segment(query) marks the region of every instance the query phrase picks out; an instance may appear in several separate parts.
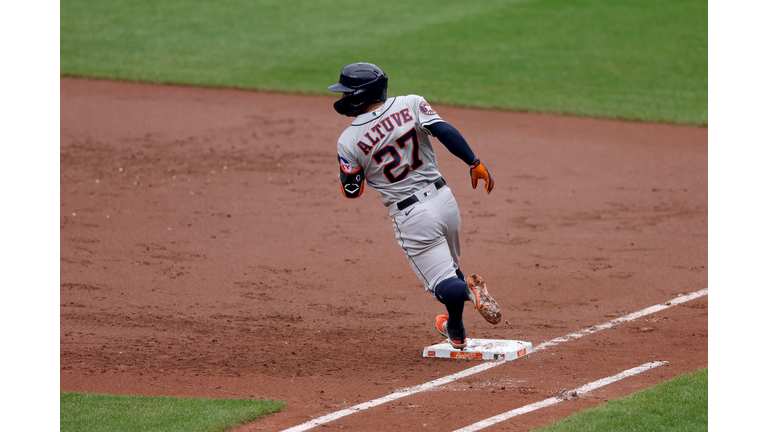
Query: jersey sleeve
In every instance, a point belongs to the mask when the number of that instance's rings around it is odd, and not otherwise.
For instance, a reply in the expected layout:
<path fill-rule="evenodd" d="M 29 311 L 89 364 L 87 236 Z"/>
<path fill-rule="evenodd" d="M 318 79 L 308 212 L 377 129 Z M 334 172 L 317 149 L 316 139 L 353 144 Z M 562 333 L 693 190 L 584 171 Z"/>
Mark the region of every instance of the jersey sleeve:
<path fill-rule="evenodd" d="M 361 168 L 355 157 L 354 152 L 349 149 L 340 141 L 337 146 L 337 153 L 338 159 L 340 166 L 341 172 L 348 174 L 353 174 L 358 172 Z"/>
<path fill-rule="evenodd" d="M 413 94 L 412 107 L 412 111 L 415 113 L 417 122 L 425 132 L 431 135 L 431 131 L 425 127 L 444 121 L 424 98 Z"/>

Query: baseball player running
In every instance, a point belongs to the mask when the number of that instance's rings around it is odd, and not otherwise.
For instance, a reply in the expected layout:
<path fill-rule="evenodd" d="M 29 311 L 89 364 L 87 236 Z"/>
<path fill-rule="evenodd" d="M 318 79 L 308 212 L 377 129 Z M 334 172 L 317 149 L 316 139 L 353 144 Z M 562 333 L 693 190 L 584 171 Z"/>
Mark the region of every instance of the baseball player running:
<path fill-rule="evenodd" d="M 469 165 L 472 187 L 476 188 L 479 179 L 484 179 L 487 194 L 493 190 L 494 182 L 487 169 L 458 131 L 439 116 L 425 99 L 417 95 L 387 98 L 388 78 L 382 69 L 372 63 L 354 63 L 343 67 L 338 81 L 327 89 L 343 94 L 333 107 L 340 114 L 354 118 L 351 125 L 341 135 L 337 144 L 341 189 L 346 198 L 357 198 L 363 193 L 366 180 L 369 187 L 378 192 L 392 219 L 396 238 L 416 274 L 429 292 L 446 307 L 447 313 L 437 316 L 436 328 L 457 349 L 466 348 L 466 333 L 462 318 L 465 301 L 470 301 L 488 322 L 496 325 L 501 319 L 500 307 L 489 294 L 482 278 L 474 273 L 465 279 L 459 266 L 460 250 L 459 234 L 461 218 L 454 196 L 439 172 L 430 136 L 436 137 L 451 153 Z"/>

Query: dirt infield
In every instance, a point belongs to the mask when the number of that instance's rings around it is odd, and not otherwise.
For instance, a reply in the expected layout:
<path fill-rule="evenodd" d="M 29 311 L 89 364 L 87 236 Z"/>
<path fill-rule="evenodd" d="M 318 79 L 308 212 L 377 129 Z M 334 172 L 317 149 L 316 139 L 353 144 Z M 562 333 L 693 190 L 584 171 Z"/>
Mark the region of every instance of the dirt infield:
<path fill-rule="evenodd" d="M 391 222 L 377 194 L 368 188 L 359 200 L 346 200 L 339 191 L 335 141 L 350 121 L 332 111 L 333 97 L 315 97 L 61 78 L 60 390 L 131 394 L 282 399 L 290 404 L 284 411 L 241 427 L 238 431 L 276 431 L 480 364 L 474 360 L 423 359 L 422 347 L 442 341 L 434 328 L 433 318 L 445 309 L 425 292 L 395 241 Z M 470 308 L 464 316 L 469 337 L 526 340 L 538 344 L 707 287 L 708 129 L 454 108 L 434 105 L 442 117 L 457 127 L 487 164 L 497 183 L 491 196 L 471 188 L 465 165 L 436 144 L 441 170 L 462 211 L 462 270 L 482 275 L 504 311 L 502 323 L 492 327 Z M 650 361 L 665 360 L 668 364 L 578 398 L 495 425 L 493 430 L 527 430 L 708 364 L 708 300 L 706 296 L 647 317 L 566 343 L 449 384 L 334 421 L 325 426 L 358 430 L 453 430 Z"/>

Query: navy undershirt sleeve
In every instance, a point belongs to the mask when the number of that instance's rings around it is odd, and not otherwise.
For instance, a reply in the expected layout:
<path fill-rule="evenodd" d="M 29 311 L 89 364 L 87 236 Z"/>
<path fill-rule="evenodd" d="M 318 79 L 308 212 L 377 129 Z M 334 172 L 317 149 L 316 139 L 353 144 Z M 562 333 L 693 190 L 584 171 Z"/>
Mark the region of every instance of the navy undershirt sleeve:
<path fill-rule="evenodd" d="M 454 155 L 464 161 L 467 165 L 471 165 L 475 160 L 475 155 L 466 141 L 456 128 L 445 122 L 438 122 L 433 124 L 426 126 L 432 134 L 436 138 Z"/>

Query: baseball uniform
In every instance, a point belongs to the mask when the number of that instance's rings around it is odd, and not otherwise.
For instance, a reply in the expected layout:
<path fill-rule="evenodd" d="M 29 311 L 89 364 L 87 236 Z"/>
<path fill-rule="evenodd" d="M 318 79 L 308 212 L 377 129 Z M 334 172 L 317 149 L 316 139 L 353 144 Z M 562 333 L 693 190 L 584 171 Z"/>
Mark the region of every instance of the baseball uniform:
<path fill-rule="evenodd" d="M 380 193 L 383 204 L 388 207 L 397 240 L 415 272 L 426 288 L 433 294 L 438 283 L 449 277 L 456 277 L 456 270 L 459 266 L 460 250 L 459 231 L 461 220 L 458 207 L 451 191 L 441 176 L 427 126 L 443 121 L 424 98 L 416 95 L 388 98 L 382 106 L 373 111 L 359 115 L 339 139 L 337 149 L 341 171 L 349 176 L 362 173 L 370 188 Z M 399 203 L 411 198 L 410 205 L 398 207 Z"/>

